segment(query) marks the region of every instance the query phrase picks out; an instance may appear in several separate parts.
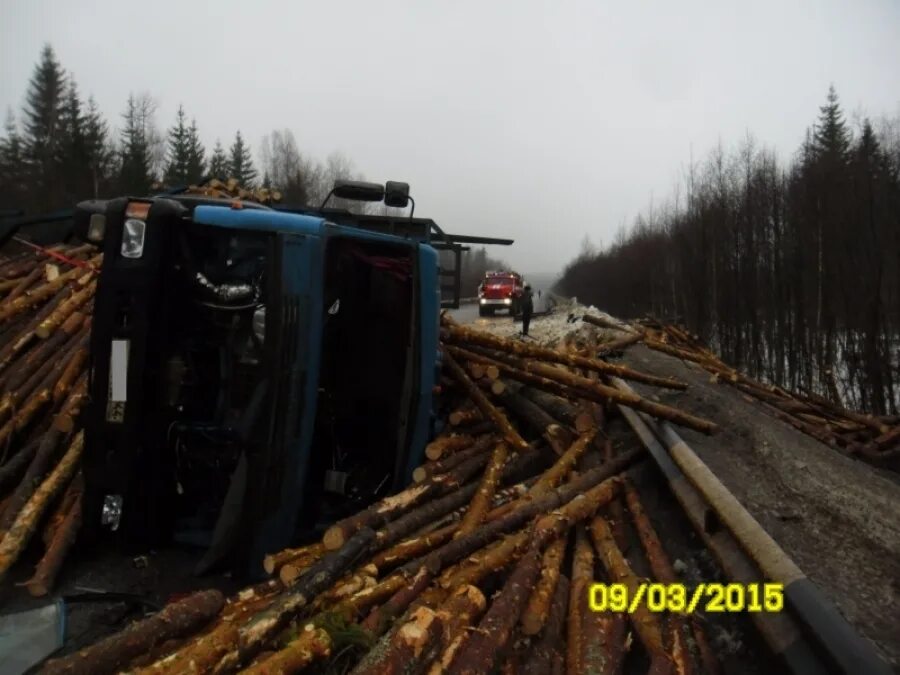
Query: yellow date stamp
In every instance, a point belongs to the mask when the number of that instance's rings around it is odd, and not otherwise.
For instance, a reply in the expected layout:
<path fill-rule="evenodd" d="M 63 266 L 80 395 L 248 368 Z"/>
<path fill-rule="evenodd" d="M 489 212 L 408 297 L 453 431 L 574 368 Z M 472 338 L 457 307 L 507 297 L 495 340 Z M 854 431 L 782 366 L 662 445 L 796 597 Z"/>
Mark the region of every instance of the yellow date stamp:
<path fill-rule="evenodd" d="M 736 612 L 781 612 L 784 605 L 784 585 L 780 583 L 753 583 L 749 584 L 729 583 L 701 583 L 692 588 L 680 583 L 667 584 L 662 583 L 645 582 L 631 586 L 623 583 L 593 583 L 589 589 L 589 605 L 591 610 L 597 612 L 624 612 L 632 614 L 643 606 L 653 613 L 664 612 L 690 614 L 700 611 L 712 613 Z"/>

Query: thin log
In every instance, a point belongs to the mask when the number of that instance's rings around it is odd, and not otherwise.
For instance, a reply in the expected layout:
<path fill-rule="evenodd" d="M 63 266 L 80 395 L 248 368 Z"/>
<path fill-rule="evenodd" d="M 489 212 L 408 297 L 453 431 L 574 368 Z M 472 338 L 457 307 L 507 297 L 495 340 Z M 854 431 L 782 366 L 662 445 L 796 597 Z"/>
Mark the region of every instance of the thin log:
<path fill-rule="evenodd" d="M 633 392 L 625 392 L 537 361 L 517 359 L 516 357 L 497 353 L 487 356 L 465 351 L 466 358 L 480 358 L 496 363 L 504 373 L 513 379 L 547 388 L 543 381 L 550 380 L 563 385 L 577 396 L 602 403 L 612 401 L 641 411 L 658 418 L 708 434 L 714 433 L 718 428 L 714 423 L 682 411 L 678 409 L 645 399 Z M 523 373 L 527 375 L 533 375 L 539 378 L 523 377 Z M 466 350 L 457 350 L 461 354 Z"/>
<path fill-rule="evenodd" d="M 494 423 L 499 433 L 503 435 L 514 450 L 524 450 L 528 445 L 510 423 L 506 416 L 493 405 L 470 378 L 449 352 L 444 352 L 444 362 L 453 377 L 465 389 L 469 396 L 485 417 Z"/>
<path fill-rule="evenodd" d="M 591 525 L 591 533 L 595 547 L 611 581 L 624 584 L 627 589 L 629 598 L 636 598 L 641 581 L 632 570 L 615 542 L 609 525 L 603 517 L 596 517 Z M 651 665 L 648 674 L 657 675 L 674 673 L 674 664 L 666 651 L 660 617 L 649 610 L 645 601 L 636 606 L 635 611 L 629 613 L 629 618 L 651 661 Z"/>
<path fill-rule="evenodd" d="M 195 593 L 179 601 L 168 605 L 151 617 L 134 623 L 122 631 L 68 656 L 48 661 L 39 672 L 45 675 L 101 675 L 115 672 L 128 664 L 132 659 L 169 640 L 192 634 L 211 621 L 221 610 L 226 600 L 219 590 L 208 590 Z"/>
<path fill-rule="evenodd" d="M 560 579 L 561 568 L 566 548 L 567 538 L 563 536 L 558 538 L 547 547 L 543 555 L 541 571 L 541 576 L 532 592 L 522 616 L 522 632 L 526 635 L 536 635 L 541 632 L 551 613 L 551 609 L 558 583 Z"/>
<path fill-rule="evenodd" d="M 575 438 L 571 431 L 562 426 L 551 416 L 538 406 L 517 391 L 522 387 L 516 383 L 503 382 L 507 388 L 505 392 L 500 398 L 507 410 L 511 412 L 519 419 L 545 438 L 558 455 L 571 445 Z"/>
<path fill-rule="evenodd" d="M 320 541 L 309 545 L 297 548 L 289 548 L 273 554 L 269 554 L 264 557 L 263 566 L 267 574 L 275 574 L 283 565 L 294 561 L 298 559 L 304 559 L 311 558 L 318 559 L 327 552 L 324 546 Z"/>
<path fill-rule="evenodd" d="M 314 662 L 328 658 L 331 654 L 332 646 L 332 641 L 328 632 L 311 624 L 307 624 L 296 639 L 292 640 L 283 648 L 257 663 L 243 670 L 246 675 L 288 675 L 299 672 Z"/>
<path fill-rule="evenodd" d="M 63 501 L 64 505 L 70 494 L 74 494 L 74 501 L 64 513 L 64 517 L 54 530 L 47 545 L 47 550 L 37 566 L 34 574 L 25 584 L 28 591 L 33 597 L 43 597 L 51 591 L 68 553 L 75 541 L 81 524 L 82 512 L 82 504 L 83 480 L 80 473 L 73 481 Z"/>
<path fill-rule="evenodd" d="M 627 479 L 622 483 L 626 503 L 654 577 L 664 584 L 672 584 L 683 583 L 675 571 L 657 533 L 644 509 L 637 491 L 631 481 Z M 690 621 L 684 615 L 672 614 L 669 618 L 673 636 L 682 639 L 685 633 L 693 632 L 693 640 L 697 646 L 705 673 L 716 673 L 720 671 L 720 666 L 717 660 L 710 660 L 714 653 L 696 616 L 691 617 Z M 673 653 L 678 673 L 689 673 L 694 672 L 693 664 L 689 662 L 690 655 L 682 652 L 680 656 Z"/>
<path fill-rule="evenodd" d="M 84 272 L 79 268 L 73 268 L 61 274 L 53 280 L 45 283 L 17 298 L 9 303 L 4 303 L 0 308 L 0 322 L 6 321 L 34 306 L 52 297 L 61 288 L 70 281 L 77 280 Z"/>
<path fill-rule="evenodd" d="M 365 554 L 375 539 L 375 532 L 366 527 L 356 532 L 339 550 L 330 552 L 308 569 L 292 588 L 284 592 L 271 607 L 253 617 L 240 628 L 239 658 L 242 663 L 246 663 L 257 653 L 291 621 L 299 615 L 318 594 L 326 590 Z"/>
<path fill-rule="evenodd" d="M 54 499 L 66 486 L 73 476 L 83 451 L 84 441 L 83 432 L 78 432 L 65 454 L 53 471 L 41 484 L 21 510 L 0 543 L 0 581 L 28 544 L 42 517 Z M 7 512 L 12 511 L 8 507 Z"/>
<path fill-rule="evenodd" d="M 583 527 L 577 527 L 575 533 L 575 547 L 572 563 L 571 580 L 567 620 L 566 672 L 575 675 L 579 675 L 585 672 L 583 636 L 583 626 L 584 610 L 587 604 L 590 585 L 593 581 L 594 556 L 587 536 Z"/>
<path fill-rule="evenodd" d="M 64 436 L 56 430 L 50 430 L 45 433 L 39 443 L 36 451 L 22 479 L 12 494 L 6 509 L 0 521 L 0 538 L 10 530 L 22 510 L 42 483 L 56 461 L 58 448 Z"/>
<path fill-rule="evenodd" d="M 446 456 L 462 451 L 470 447 L 475 443 L 475 439 L 471 435 L 465 434 L 452 434 L 454 435 L 440 436 L 426 446 L 425 454 L 428 459 L 434 461 Z"/>
<path fill-rule="evenodd" d="M 468 405 L 462 409 L 458 409 L 452 412 L 449 416 L 449 421 L 451 425 L 456 427 L 461 426 L 465 426 L 479 422 L 484 420 L 483 414 L 477 409 Z"/>
<path fill-rule="evenodd" d="M 71 295 L 72 289 L 67 286 L 59 290 L 55 296 L 40 309 L 37 313 L 22 324 L 21 328 L 17 330 L 16 337 L 0 347 L 0 372 L 6 369 L 16 356 L 24 351 L 37 339 L 34 331 L 39 323 Z"/>
<path fill-rule="evenodd" d="M 537 496 L 553 488 L 566 478 L 575 467 L 581 457 L 593 442 L 597 434 L 597 429 L 593 428 L 579 436 L 559 458 L 555 464 L 543 474 L 529 492 L 530 496 Z"/>
<path fill-rule="evenodd" d="M 478 487 L 454 537 L 464 536 L 475 530 L 483 521 L 490 507 L 501 478 L 501 473 L 509 455 L 509 447 L 505 441 L 500 441 L 496 445 L 488 462 L 481 481 Z"/>
<path fill-rule="evenodd" d="M 77 380 L 79 375 L 85 370 L 89 353 L 89 335 L 85 335 L 79 344 L 74 355 L 73 354 L 66 366 L 62 371 L 54 387 L 52 395 L 52 399 L 54 403 L 58 403 L 63 400 L 69 393 L 72 387 Z"/>
<path fill-rule="evenodd" d="M 408 586 L 398 591 L 382 605 L 372 611 L 364 621 L 361 626 L 374 635 L 379 636 L 383 634 L 395 619 L 405 612 L 416 598 L 428 587 L 433 577 L 424 567 L 412 578 Z"/>
<path fill-rule="evenodd" d="M 56 331 L 65 321 L 71 314 L 78 310 L 92 298 L 96 289 L 96 280 L 89 283 L 83 288 L 75 292 L 55 310 L 40 323 L 35 330 L 35 334 L 42 339 L 46 339 Z"/>
<path fill-rule="evenodd" d="M 455 467 L 449 472 L 432 477 L 401 492 L 385 498 L 361 511 L 332 525 L 325 533 L 323 542 L 327 550 L 337 550 L 351 537 L 353 533 L 364 527 L 381 527 L 431 498 L 442 495 L 463 484 L 483 467 L 488 458 L 483 455 L 476 455 Z"/>
<path fill-rule="evenodd" d="M 420 560 L 414 560 L 401 568 L 408 576 L 417 573 L 421 566 L 425 565 L 435 573 L 462 558 L 481 548 L 501 535 L 518 529 L 535 517 L 556 510 L 564 512 L 563 508 L 578 497 L 579 504 L 601 506 L 614 496 L 617 480 L 613 478 L 644 456 L 638 448 L 621 455 L 612 461 L 578 476 L 563 485 L 536 498 L 519 500 L 506 515 L 485 525 L 466 536 L 455 539 Z"/>
<path fill-rule="evenodd" d="M 53 420 L 53 428 L 63 433 L 72 433 L 75 429 L 77 420 L 84 406 L 88 400 L 88 372 L 83 370 L 78 379 L 72 387 L 70 391 Z"/>
<path fill-rule="evenodd" d="M 561 574 L 555 587 L 545 625 L 540 638 L 531 651 L 530 657 L 526 660 L 522 671 L 523 675 L 544 675 L 554 672 L 554 663 L 562 659 L 562 652 L 564 644 L 564 629 L 570 591 L 570 585 L 568 576 Z"/>
<path fill-rule="evenodd" d="M 460 326 L 445 326 L 443 331 L 451 343 L 473 344 L 520 357 L 536 359 L 546 362 L 560 363 L 575 368 L 581 368 L 655 386 L 676 389 L 686 389 L 687 385 L 673 378 L 660 377 L 640 372 L 625 366 L 611 364 L 601 360 L 588 358 L 505 338 Z"/>
<path fill-rule="evenodd" d="M 27 468 L 31 463 L 40 445 L 40 438 L 36 438 L 26 443 L 23 447 L 4 464 L 0 468 L 0 495 L 6 494 L 10 486 L 15 484 L 20 481 Z M 2 522 L 2 512 L 0 512 L 0 522 Z"/>
<path fill-rule="evenodd" d="M 626 336 L 605 342 L 599 343 L 591 352 L 592 356 L 596 357 L 600 357 L 620 352 L 630 346 L 642 341 L 644 336 L 640 334 L 626 335 Z"/>
<path fill-rule="evenodd" d="M 635 328 L 631 326 L 623 324 L 607 319 L 603 317 L 586 314 L 581 317 L 583 321 L 599 327 L 629 333 L 635 332 Z"/>
<path fill-rule="evenodd" d="M 474 456 L 488 452 L 496 442 L 496 438 L 492 435 L 485 435 L 476 440 L 472 445 L 465 449 L 417 467 L 413 473 L 413 480 L 418 483 L 422 482 L 433 476 L 445 473 Z"/>

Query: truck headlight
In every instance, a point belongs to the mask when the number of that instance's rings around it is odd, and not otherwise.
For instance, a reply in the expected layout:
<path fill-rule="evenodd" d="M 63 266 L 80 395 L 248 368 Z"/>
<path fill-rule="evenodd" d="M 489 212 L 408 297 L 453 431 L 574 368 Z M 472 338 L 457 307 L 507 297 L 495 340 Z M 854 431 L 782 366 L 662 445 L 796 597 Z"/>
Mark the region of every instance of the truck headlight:
<path fill-rule="evenodd" d="M 480 304 L 487 304 L 487 300 L 485 298 L 481 298 L 480 300 Z"/>
<path fill-rule="evenodd" d="M 504 304 L 509 305 L 512 303 L 512 299 L 510 298 L 505 298 L 503 301 Z"/>
<path fill-rule="evenodd" d="M 137 259 L 141 257 L 144 249 L 145 233 L 146 223 L 141 220 L 133 218 L 125 219 L 120 252 L 123 258 Z"/>

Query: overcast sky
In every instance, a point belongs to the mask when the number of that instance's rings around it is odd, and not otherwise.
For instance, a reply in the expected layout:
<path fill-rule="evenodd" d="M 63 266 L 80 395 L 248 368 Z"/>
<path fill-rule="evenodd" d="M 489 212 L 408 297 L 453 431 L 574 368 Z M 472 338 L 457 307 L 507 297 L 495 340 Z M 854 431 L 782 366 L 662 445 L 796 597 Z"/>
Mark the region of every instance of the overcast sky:
<path fill-rule="evenodd" d="M 620 225 L 667 196 L 691 154 L 700 159 L 719 141 L 735 144 L 749 131 L 785 158 L 794 152 L 833 81 L 847 112 L 900 115 L 900 0 L 679 2 L 388 1 L 170 2 L 0 0 L 0 108 L 18 111 L 41 46 L 48 41 L 86 95 L 91 92 L 114 124 L 129 92 L 149 91 L 159 102 L 159 126 L 169 127 L 179 102 L 197 120 L 208 149 L 218 137 L 227 143 L 239 127 L 254 147 L 273 128 L 292 128 L 302 151 L 319 159 L 336 150 L 348 156 L 369 180 L 408 180 L 420 215 L 432 216 L 446 231 L 515 237 L 514 248 L 494 250 L 524 272 L 556 272 L 576 253 L 586 233 L 596 243 L 609 242 Z"/>

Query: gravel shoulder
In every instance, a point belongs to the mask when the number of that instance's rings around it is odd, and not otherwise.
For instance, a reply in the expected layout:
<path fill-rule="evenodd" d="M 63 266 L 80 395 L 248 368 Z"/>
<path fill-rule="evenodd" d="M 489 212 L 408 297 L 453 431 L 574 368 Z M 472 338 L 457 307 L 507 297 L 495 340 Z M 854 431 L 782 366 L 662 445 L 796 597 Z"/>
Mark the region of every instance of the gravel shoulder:
<path fill-rule="evenodd" d="M 808 577 L 828 594 L 848 620 L 896 667 L 900 664 L 900 604 L 897 596 L 900 589 L 900 483 L 897 476 L 844 456 L 768 414 L 759 403 L 726 384 L 711 382 L 709 373 L 695 365 L 639 346 L 629 349 L 621 361 L 641 370 L 679 378 L 690 385 L 686 392 L 656 390 L 635 386 L 644 395 L 711 419 L 721 426 L 721 431 L 712 437 L 679 428 L 680 435 L 795 561 Z"/>

